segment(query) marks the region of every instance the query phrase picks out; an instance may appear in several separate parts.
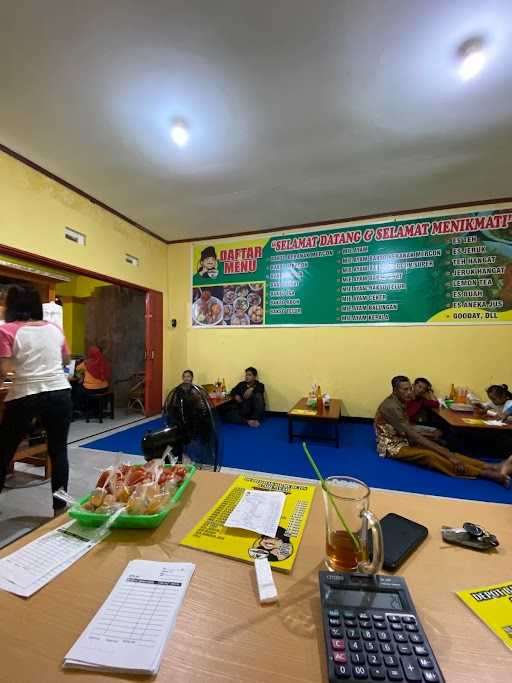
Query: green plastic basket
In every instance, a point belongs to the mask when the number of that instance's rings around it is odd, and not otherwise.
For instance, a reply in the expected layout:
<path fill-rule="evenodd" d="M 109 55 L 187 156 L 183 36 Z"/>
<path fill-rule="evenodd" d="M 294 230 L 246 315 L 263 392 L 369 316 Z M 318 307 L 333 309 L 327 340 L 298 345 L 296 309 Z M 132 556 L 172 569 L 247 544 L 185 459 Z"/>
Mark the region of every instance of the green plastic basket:
<path fill-rule="evenodd" d="M 182 483 L 178 488 L 168 503 L 160 512 L 150 515 L 138 515 L 126 513 L 121 514 L 113 523 L 112 528 L 157 528 L 179 501 L 197 469 L 194 465 L 184 465 L 188 471 Z M 90 498 L 92 494 L 89 494 L 68 510 L 69 516 L 77 520 L 81 524 L 88 527 L 97 527 L 101 525 L 108 519 L 109 515 L 85 510 L 81 506 L 85 504 Z"/>

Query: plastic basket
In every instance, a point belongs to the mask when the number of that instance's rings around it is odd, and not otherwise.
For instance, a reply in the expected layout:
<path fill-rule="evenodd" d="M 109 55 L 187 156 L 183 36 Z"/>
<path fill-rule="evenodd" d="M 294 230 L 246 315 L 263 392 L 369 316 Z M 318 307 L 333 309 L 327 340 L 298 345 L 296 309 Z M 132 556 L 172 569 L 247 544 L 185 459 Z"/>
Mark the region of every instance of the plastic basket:
<path fill-rule="evenodd" d="M 158 527 L 176 505 L 182 496 L 197 469 L 194 465 L 184 465 L 188 471 L 183 481 L 167 504 L 160 512 L 150 515 L 140 515 L 125 513 L 121 514 L 113 523 L 112 528 L 154 528 Z M 81 524 L 88 527 L 97 527 L 101 525 L 108 519 L 109 515 L 85 510 L 82 506 L 91 498 L 90 494 L 80 500 L 79 504 L 72 506 L 68 511 L 69 516 L 77 520 Z"/>

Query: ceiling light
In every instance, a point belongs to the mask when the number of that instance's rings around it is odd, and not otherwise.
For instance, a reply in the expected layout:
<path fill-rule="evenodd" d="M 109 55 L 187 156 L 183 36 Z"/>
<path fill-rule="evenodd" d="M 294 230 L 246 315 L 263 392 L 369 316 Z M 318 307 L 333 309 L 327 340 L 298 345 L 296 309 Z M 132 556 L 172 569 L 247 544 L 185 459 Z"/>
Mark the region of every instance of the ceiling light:
<path fill-rule="evenodd" d="M 180 121 L 177 121 L 172 124 L 170 134 L 171 132 L 171 138 L 175 144 L 181 147 L 185 146 L 189 139 L 189 132 L 188 128 L 185 123 Z"/>
<path fill-rule="evenodd" d="M 487 55 L 483 43 L 481 39 L 471 39 L 462 44 L 459 50 L 459 55 L 460 61 L 458 69 L 459 75 L 463 81 L 469 80 L 475 76 L 481 71 L 487 60 Z"/>

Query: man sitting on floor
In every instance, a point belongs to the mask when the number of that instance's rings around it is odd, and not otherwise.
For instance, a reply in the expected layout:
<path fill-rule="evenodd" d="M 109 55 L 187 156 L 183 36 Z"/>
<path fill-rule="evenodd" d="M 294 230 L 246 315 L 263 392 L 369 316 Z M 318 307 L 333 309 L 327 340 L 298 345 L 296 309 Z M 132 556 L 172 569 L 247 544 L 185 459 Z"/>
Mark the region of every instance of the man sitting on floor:
<path fill-rule="evenodd" d="M 232 390 L 230 394 L 234 402 L 228 405 L 224 413 L 224 417 L 225 421 L 237 424 L 244 423 L 252 427 L 259 427 L 265 410 L 264 391 L 264 384 L 258 381 L 257 369 L 251 366 L 245 369 L 245 381 L 238 383 Z"/>
<path fill-rule="evenodd" d="M 380 456 L 399 459 L 442 472 L 451 476 L 460 476 L 470 478 L 480 477 L 494 481 L 506 487 L 510 487 L 510 476 L 512 472 L 512 455 L 500 463 L 494 465 L 453 452 L 421 433 L 408 419 L 406 411 L 406 404 L 412 397 L 412 387 L 409 379 L 404 376 L 397 376 L 392 379 L 392 394 L 382 402 L 377 410 L 374 423 L 377 441 L 377 449 Z"/>

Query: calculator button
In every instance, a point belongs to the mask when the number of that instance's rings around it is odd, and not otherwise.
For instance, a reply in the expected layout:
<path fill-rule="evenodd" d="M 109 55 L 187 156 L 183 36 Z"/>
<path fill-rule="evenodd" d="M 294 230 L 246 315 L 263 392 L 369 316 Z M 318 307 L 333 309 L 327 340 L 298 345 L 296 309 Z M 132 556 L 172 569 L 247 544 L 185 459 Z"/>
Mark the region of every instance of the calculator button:
<path fill-rule="evenodd" d="M 386 666 L 391 667 L 396 667 L 398 666 L 398 662 L 396 657 L 390 655 L 386 655 L 383 659 Z"/>
<path fill-rule="evenodd" d="M 343 611 L 343 615 L 344 619 L 355 619 L 355 613 L 352 611 Z"/>
<path fill-rule="evenodd" d="M 392 623 L 395 622 L 395 623 L 400 622 L 400 617 L 397 615 L 388 615 L 387 617 L 388 621 Z"/>
<path fill-rule="evenodd" d="M 387 626 L 386 623 L 378 622 L 377 621 L 374 625 L 375 628 L 379 630 L 387 630 Z"/>
<path fill-rule="evenodd" d="M 358 679 L 368 679 L 368 669 L 366 666 L 362 665 L 357 665 L 353 666 L 352 671 L 353 678 Z"/>
<path fill-rule="evenodd" d="M 365 658 L 364 654 L 356 653 L 355 653 L 351 655 L 351 662 L 354 664 L 364 664 L 365 662 Z"/>
<path fill-rule="evenodd" d="M 368 663 L 372 666 L 380 666 L 382 662 L 380 655 L 370 654 L 367 657 Z"/>
<path fill-rule="evenodd" d="M 418 632 L 418 626 L 415 624 L 406 624 L 405 627 L 406 630 L 410 632 Z"/>
<path fill-rule="evenodd" d="M 370 668 L 370 675 L 372 680 L 384 680 L 385 678 L 385 672 L 383 668 L 380 668 L 376 667 L 374 668 Z"/>
<path fill-rule="evenodd" d="M 345 650 L 345 641 L 342 639 L 331 639 L 331 646 L 333 650 L 338 650 L 342 651 Z"/>
<path fill-rule="evenodd" d="M 402 631 L 403 629 L 403 627 L 401 623 L 391 623 L 390 626 L 392 630 L 397 631 Z"/>
<path fill-rule="evenodd" d="M 341 628 L 331 628 L 330 631 L 330 635 L 334 638 L 339 638 L 343 636 L 343 629 Z"/>
<path fill-rule="evenodd" d="M 364 644 L 365 650 L 368 652 L 378 652 L 378 648 L 376 643 L 372 641 L 366 641 Z"/>
<path fill-rule="evenodd" d="M 337 664 L 344 664 L 348 661 L 347 655 L 343 652 L 339 652 L 337 651 L 333 653 L 333 661 Z"/>
<path fill-rule="evenodd" d="M 432 661 L 428 658 L 423 657 L 419 657 L 418 660 L 420 667 L 424 669 L 433 669 L 434 667 Z"/>
<path fill-rule="evenodd" d="M 384 621 L 385 619 L 384 615 L 379 613 L 380 614 L 373 614 L 372 616 L 374 621 Z"/>
<path fill-rule="evenodd" d="M 408 641 L 406 634 L 398 632 L 393 634 L 395 642 L 400 643 L 407 643 Z"/>
<path fill-rule="evenodd" d="M 401 681 L 403 680 L 403 676 L 401 670 L 397 668 L 390 668 L 392 669 L 387 669 L 387 673 L 389 681 Z"/>
<path fill-rule="evenodd" d="M 393 654 L 394 652 L 394 648 L 393 644 L 386 642 L 382 642 L 380 648 L 381 646 L 381 652 L 384 654 Z"/>
<path fill-rule="evenodd" d="M 417 665 L 414 657 L 402 657 L 402 668 L 403 668 L 406 680 L 412 682 L 419 682 L 422 680 L 421 675 L 421 671 Z"/>
<path fill-rule="evenodd" d="M 377 633 L 377 637 L 379 641 L 383 642 L 384 641 L 388 641 L 390 640 L 390 636 L 388 632 L 386 631 L 378 631 Z"/>
<path fill-rule="evenodd" d="M 350 640 L 349 643 L 349 648 L 351 652 L 358 652 L 362 651 L 362 647 L 359 641 L 355 640 Z"/>
<path fill-rule="evenodd" d="M 350 667 L 347 665 L 341 665 L 335 667 L 335 673 L 338 678 L 343 679 L 349 679 L 351 675 L 350 672 Z"/>
<path fill-rule="evenodd" d="M 410 655 L 412 654 L 411 649 L 409 646 L 410 645 L 406 645 L 400 644 L 402 645 L 398 645 L 398 652 L 402 655 Z"/>
<path fill-rule="evenodd" d="M 374 634 L 373 630 L 368 629 L 364 629 L 362 630 L 361 631 L 361 635 L 364 640 L 373 640 L 374 636 Z"/>
<path fill-rule="evenodd" d="M 344 623 L 345 627 L 350 628 L 348 627 L 352 628 L 357 626 L 357 621 L 348 619 L 344 619 Z"/>
<path fill-rule="evenodd" d="M 340 626 L 341 623 L 339 619 L 337 618 L 329 618 L 329 624 L 332 626 Z"/>
<path fill-rule="evenodd" d="M 416 624 L 416 620 L 414 616 L 403 616 L 402 618 L 402 622 L 408 624 Z"/>
<path fill-rule="evenodd" d="M 359 638 L 359 631 L 356 629 L 346 629 L 346 635 L 347 637 L 352 639 Z"/>
<path fill-rule="evenodd" d="M 328 616 L 331 617 L 335 618 L 339 618 L 340 614 L 340 611 L 337 609 L 329 609 L 328 612 Z"/>
<path fill-rule="evenodd" d="M 371 620 L 370 619 L 370 617 L 368 613 L 364 612 L 360 612 L 358 615 L 359 619 L 365 621 Z"/>
<path fill-rule="evenodd" d="M 373 625 L 371 621 L 360 621 L 360 628 L 371 628 Z"/>
<path fill-rule="evenodd" d="M 412 633 L 409 637 L 410 642 L 414 643 L 415 644 L 421 644 L 423 643 L 423 639 L 420 635 L 416 633 Z"/>
<path fill-rule="evenodd" d="M 417 645 L 415 646 L 414 647 L 414 651 L 417 656 L 428 656 L 429 652 L 428 652 L 427 648 L 421 645 Z"/>
<path fill-rule="evenodd" d="M 437 683 L 439 682 L 439 678 L 436 672 L 434 671 L 423 671 L 423 675 L 426 682 L 429 683 Z"/>

